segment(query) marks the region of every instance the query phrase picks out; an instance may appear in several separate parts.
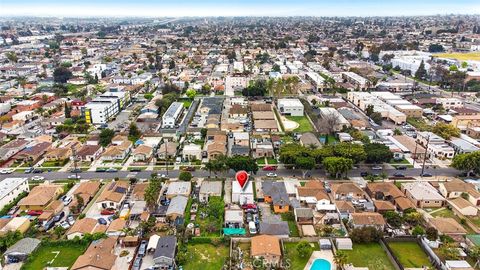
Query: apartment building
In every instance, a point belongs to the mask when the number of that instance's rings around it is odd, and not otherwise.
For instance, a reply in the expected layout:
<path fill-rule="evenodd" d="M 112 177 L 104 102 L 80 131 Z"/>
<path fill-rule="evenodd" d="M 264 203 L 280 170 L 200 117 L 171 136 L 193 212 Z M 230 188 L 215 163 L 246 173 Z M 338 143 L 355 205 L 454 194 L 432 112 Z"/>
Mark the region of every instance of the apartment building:
<path fill-rule="evenodd" d="M 176 125 L 184 109 L 183 103 L 179 102 L 173 102 L 167 110 L 162 117 L 162 127 L 165 128 L 175 128 Z"/>
<path fill-rule="evenodd" d="M 281 114 L 293 116 L 303 116 L 304 114 L 304 107 L 300 100 L 298 99 L 279 99 L 277 102 L 278 108 Z"/>
<path fill-rule="evenodd" d="M 6 178 L 0 182 L 0 208 L 2 208 L 6 205 L 10 203 L 16 198 L 23 192 L 29 192 L 28 178 Z"/>
<path fill-rule="evenodd" d="M 433 157 L 441 159 L 450 159 L 454 157 L 455 153 L 454 148 L 449 145 L 444 139 L 437 135 L 431 132 L 417 132 L 417 142 L 422 146 L 426 147 L 426 153 L 427 157 L 431 158 Z"/>
<path fill-rule="evenodd" d="M 129 103 L 130 99 L 128 92 L 120 91 L 110 91 L 98 96 L 88 103 L 81 107 L 81 112 L 85 119 L 87 123 L 96 124 L 105 124 L 118 114 Z"/>

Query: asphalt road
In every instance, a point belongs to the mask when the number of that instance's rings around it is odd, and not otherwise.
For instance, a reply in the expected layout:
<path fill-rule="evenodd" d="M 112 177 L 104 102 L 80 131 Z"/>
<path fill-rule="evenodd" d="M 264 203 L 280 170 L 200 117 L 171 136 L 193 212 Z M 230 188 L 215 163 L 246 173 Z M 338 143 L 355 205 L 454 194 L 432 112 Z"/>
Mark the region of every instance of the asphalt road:
<path fill-rule="evenodd" d="M 135 173 L 124 171 L 119 171 L 114 173 L 102 172 L 84 172 L 77 174 L 83 179 L 106 179 L 134 177 L 141 179 L 149 179 L 152 171 L 143 171 Z M 0 179 L 4 179 L 10 177 L 31 177 L 35 175 L 43 176 L 47 180 L 53 180 L 66 179 L 73 173 L 67 172 L 46 172 L 39 174 L 16 173 L 0 175 Z M 460 172 L 452 168 L 430 168 L 425 169 L 425 173 L 429 173 L 435 176 L 457 176 Z M 383 170 L 387 175 L 392 176 L 396 171 L 411 177 L 421 175 L 421 169 L 417 168 L 412 168 L 405 170 L 385 169 Z M 279 169 L 273 172 L 282 177 L 301 177 L 303 173 L 299 170 Z M 348 174 L 349 177 L 359 177 L 361 172 L 370 172 L 381 173 L 382 171 L 372 171 L 369 169 L 364 169 L 360 168 L 352 170 Z M 158 174 L 164 174 L 168 177 L 174 178 L 178 177 L 180 170 L 175 170 L 167 172 L 163 170 L 158 170 Z M 312 170 L 307 173 L 312 177 L 325 177 L 326 175 L 324 170 Z M 192 172 L 194 177 L 209 177 L 209 172 L 204 170 L 199 170 Z M 220 174 L 219 175 L 230 177 L 234 177 L 235 173 L 232 169 L 228 173 Z M 270 171 L 258 171 L 257 176 L 265 176 Z M 214 175 L 212 172 L 212 178 Z"/>

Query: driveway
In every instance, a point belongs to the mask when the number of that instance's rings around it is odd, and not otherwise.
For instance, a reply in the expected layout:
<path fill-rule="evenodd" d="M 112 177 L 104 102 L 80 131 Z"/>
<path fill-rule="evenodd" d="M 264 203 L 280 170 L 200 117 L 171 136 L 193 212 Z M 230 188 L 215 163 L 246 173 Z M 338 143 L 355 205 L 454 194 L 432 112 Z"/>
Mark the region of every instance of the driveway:
<path fill-rule="evenodd" d="M 273 214 L 271 211 L 270 205 L 265 203 L 258 203 L 258 205 L 260 212 L 261 216 L 261 220 L 265 222 L 276 222 L 281 221 L 281 220 L 280 216 Z"/>

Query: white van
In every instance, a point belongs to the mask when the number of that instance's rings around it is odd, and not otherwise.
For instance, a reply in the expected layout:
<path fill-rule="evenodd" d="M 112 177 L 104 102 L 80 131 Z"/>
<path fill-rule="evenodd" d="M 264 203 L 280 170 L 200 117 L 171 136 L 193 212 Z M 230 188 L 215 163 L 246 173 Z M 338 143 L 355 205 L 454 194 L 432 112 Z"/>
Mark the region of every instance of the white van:
<path fill-rule="evenodd" d="M 255 223 L 256 222 L 250 221 L 249 224 L 249 233 L 252 234 L 257 234 L 257 229 Z"/>

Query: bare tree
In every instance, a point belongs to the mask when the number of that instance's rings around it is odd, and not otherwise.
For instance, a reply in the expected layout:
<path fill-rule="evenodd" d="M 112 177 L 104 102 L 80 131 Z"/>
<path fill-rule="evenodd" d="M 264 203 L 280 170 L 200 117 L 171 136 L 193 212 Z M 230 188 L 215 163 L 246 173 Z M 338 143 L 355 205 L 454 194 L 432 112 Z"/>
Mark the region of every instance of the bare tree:
<path fill-rule="evenodd" d="M 318 127 L 320 132 L 326 134 L 332 134 L 337 130 L 340 123 L 339 119 L 336 115 L 332 113 L 327 113 L 329 114 L 322 114 L 320 118 L 318 120 L 317 125 Z"/>

